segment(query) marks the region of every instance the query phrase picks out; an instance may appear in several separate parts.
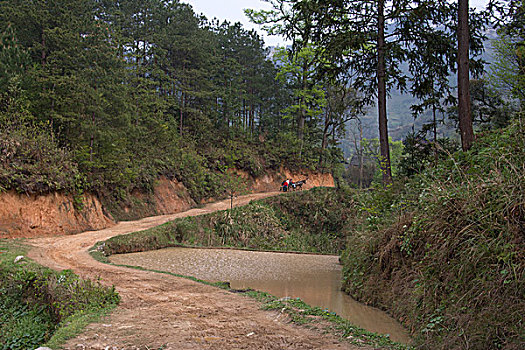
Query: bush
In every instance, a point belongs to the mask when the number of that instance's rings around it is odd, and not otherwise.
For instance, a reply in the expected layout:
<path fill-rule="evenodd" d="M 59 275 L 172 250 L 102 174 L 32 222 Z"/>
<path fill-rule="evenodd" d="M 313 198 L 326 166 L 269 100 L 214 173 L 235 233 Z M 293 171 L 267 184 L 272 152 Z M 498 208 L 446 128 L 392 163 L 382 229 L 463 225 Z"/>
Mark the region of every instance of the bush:
<path fill-rule="evenodd" d="M 13 189 L 20 193 L 26 193 L 30 194 L 64 190 L 76 192 L 79 184 L 83 184 L 82 177 L 73 161 L 71 153 L 66 149 L 59 147 L 50 129 L 36 125 L 27 126 L 21 125 L 4 125 L 0 130 L 0 188 Z"/>

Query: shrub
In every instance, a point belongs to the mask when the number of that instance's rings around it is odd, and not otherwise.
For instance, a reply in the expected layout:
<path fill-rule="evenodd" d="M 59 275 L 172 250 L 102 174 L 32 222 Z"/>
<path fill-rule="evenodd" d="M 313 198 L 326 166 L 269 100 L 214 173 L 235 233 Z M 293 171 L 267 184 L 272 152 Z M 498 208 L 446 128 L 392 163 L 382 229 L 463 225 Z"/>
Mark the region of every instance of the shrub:
<path fill-rule="evenodd" d="M 20 193 L 26 193 L 30 194 L 64 190 L 75 192 L 82 183 L 82 178 L 75 163 L 73 162 L 71 153 L 67 149 L 59 147 L 50 129 L 36 125 L 27 126 L 21 125 L 6 125 L 0 128 L 0 188 L 13 189 Z"/>
<path fill-rule="evenodd" d="M 12 243 L 0 242 L 0 248 L 9 250 L 0 256 L 0 339 L 1 349 L 22 349 L 35 348 L 49 340 L 58 327 L 66 324 L 69 319 L 77 315 L 111 307 L 119 303 L 119 297 L 114 288 L 103 287 L 99 283 L 81 279 L 68 270 L 57 272 L 39 266 L 29 261 L 13 263 L 15 256 L 24 252 L 21 248 Z"/>

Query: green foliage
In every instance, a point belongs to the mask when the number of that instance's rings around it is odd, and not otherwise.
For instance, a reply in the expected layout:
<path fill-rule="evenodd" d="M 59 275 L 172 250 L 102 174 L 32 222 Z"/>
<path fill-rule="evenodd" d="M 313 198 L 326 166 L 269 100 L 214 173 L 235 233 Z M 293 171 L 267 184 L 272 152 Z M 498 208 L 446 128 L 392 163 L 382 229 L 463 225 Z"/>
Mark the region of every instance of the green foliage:
<path fill-rule="evenodd" d="M 0 254 L 0 339 L 1 349 L 21 349 L 36 348 L 49 340 L 56 330 L 68 324 L 71 319 L 81 314 L 87 314 L 111 307 L 119 302 L 119 297 L 113 288 L 102 287 L 99 283 L 82 280 L 70 271 L 55 272 L 44 268 L 24 259 L 18 263 L 13 263 L 15 257 L 26 253 L 18 244 L 5 241 L 0 241 Z"/>
<path fill-rule="evenodd" d="M 420 173 L 426 168 L 434 164 L 440 159 L 442 160 L 448 158 L 450 154 L 451 154 L 458 150 L 459 146 L 452 140 L 447 138 L 441 138 L 437 140 L 437 145 L 425 138 L 426 132 L 421 133 L 409 133 L 403 141 L 403 153 L 399 163 L 399 174 L 403 176 L 411 176 Z"/>
<path fill-rule="evenodd" d="M 13 159 L 1 162 L 0 187 L 27 193 L 44 193 L 63 189 L 79 194 L 91 190 L 111 203 L 118 202 L 111 211 L 118 217 L 124 217 L 123 207 L 137 204 L 135 212 L 152 213 L 148 203 L 134 203 L 131 193 L 139 191 L 147 196 L 160 176 L 178 180 L 186 186 L 194 200 L 224 196 L 227 169 L 236 168 L 258 177 L 268 168 L 314 166 L 319 159 L 318 136 L 312 134 L 308 142 L 297 146 L 291 156 L 282 157 L 279 134 L 292 129 L 294 122 L 283 117 L 281 112 L 291 101 L 292 91 L 276 79 L 277 69 L 269 58 L 263 42 L 255 32 L 246 30 L 239 24 L 209 22 L 194 13 L 189 5 L 178 2 L 151 1 L 147 2 L 125 1 L 118 3 L 93 1 L 59 1 L 50 2 L 1 2 L 0 7 L 0 114 L 2 144 Z M 18 145 L 12 156 L 12 145 Z"/>
<path fill-rule="evenodd" d="M 77 193 L 79 183 L 78 180 L 81 176 L 70 152 L 66 149 L 60 148 L 52 132 L 48 126 L 34 125 L 30 126 L 22 125 L 4 124 L 0 129 L 0 145 L 2 149 L 0 156 L 0 187 L 7 189 L 14 189 L 20 193 L 38 193 L 64 190 Z"/>
<path fill-rule="evenodd" d="M 298 192 L 254 202 L 246 206 L 195 217 L 182 218 L 148 230 L 112 238 L 96 246 L 107 255 L 148 250 L 180 245 L 203 246 L 225 246 L 263 250 L 296 251 L 337 254 L 345 247 L 346 232 L 343 224 L 354 219 L 356 209 L 350 192 L 338 192 L 333 189 L 317 188 L 309 191 Z"/>
<path fill-rule="evenodd" d="M 308 46 L 295 53 L 289 52 L 285 47 L 279 48 L 274 55 L 274 59 L 280 66 L 280 70 L 276 77 L 283 82 L 292 86 L 294 93 L 294 103 L 287 107 L 284 112 L 289 118 L 305 118 L 307 117 L 314 118 L 321 114 L 322 109 L 326 104 L 325 92 L 319 82 L 314 80 L 315 71 L 313 68 L 316 63 L 315 56 L 315 51 L 313 47 Z M 304 130 L 298 130 L 301 134 Z"/>
<path fill-rule="evenodd" d="M 373 183 L 371 182 L 380 183 L 382 180 L 381 165 L 380 144 L 379 139 L 375 138 L 371 139 L 364 138 L 361 142 L 361 146 L 363 150 L 363 155 L 366 169 L 368 172 L 368 178 L 363 179 L 365 183 Z M 393 176 L 399 176 L 401 171 L 400 166 L 405 145 L 402 141 L 394 141 L 389 137 L 390 156 L 391 168 Z M 352 179 L 354 183 L 359 182 L 354 179 Z M 373 171 L 373 175 L 369 173 Z"/>
<path fill-rule="evenodd" d="M 513 101 L 508 99 L 509 92 L 502 88 L 498 91 L 491 85 L 495 85 L 497 80 L 490 81 L 483 79 L 471 80 L 469 88 L 471 104 L 472 121 L 477 130 L 481 131 L 502 128 L 508 125 L 512 119 L 516 117 L 518 111 L 517 104 Z M 449 120 L 458 128 L 458 107 L 454 105 L 448 108 L 447 112 Z"/>
<path fill-rule="evenodd" d="M 505 0 L 503 1 L 494 1 L 489 9 L 496 28 L 498 29 L 499 38 L 491 42 L 494 49 L 495 62 L 490 66 L 490 72 L 491 84 L 496 87 L 501 91 L 509 92 L 512 96 L 520 101 L 522 112 L 525 99 L 525 74 L 524 70 L 525 64 L 525 52 L 524 41 L 525 25 L 523 21 L 523 14 L 525 10 L 525 4 L 522 0 L 512 1 Z"/>
<path fill-rule="evenodd" d="M 29 57 L 26 51 L 18 43 L 13 30 L 12 26 L 8 25 L 3 31 L 0 31 L 0 96 L 5 93 L 4 89 L 8 87 L 11 80 L 17 76 L 23 73 L 29 63 Z"/>
<path fill-rule="evenodd" d="M 0 294 L 1 295 L 0 304 L 0 325 L 2 323 L 0 340 L 2 344 L 0 349 L 4 350 L 11 349 L 25 349 L 36 348 L 44 342 L 54 330 L 55 326 L 52 319 L 44 308 L 36 306 L 30 306 L 11 296 L 7 295 L 6 291 L 3 287 Z"/>
<path fill-rule="evenodd" d="M 522 240 L 524 216 L 523 199 L 525 178 L 523 169 L 525 140 L 522 126 L 516 123 L 507 128 L 480 138 L 469 153 L 457 153 L 415 177 L 400 188 L 393 188 L 371 193 L 361 199 L 366 217 L 355 234 L 349 236 L 348 250 L 343 254 L 345 289 L 359 299 L 387 308 L 396 316 L 403 317 L 414 330 L 418 344 L 423 348 L 474 348 L 485 349 L 518 347 L 523 338 L 521 316 L 525 311 L 523 292 L 525 285 L 525 267 L 522 254 L 525 248 Z"/>

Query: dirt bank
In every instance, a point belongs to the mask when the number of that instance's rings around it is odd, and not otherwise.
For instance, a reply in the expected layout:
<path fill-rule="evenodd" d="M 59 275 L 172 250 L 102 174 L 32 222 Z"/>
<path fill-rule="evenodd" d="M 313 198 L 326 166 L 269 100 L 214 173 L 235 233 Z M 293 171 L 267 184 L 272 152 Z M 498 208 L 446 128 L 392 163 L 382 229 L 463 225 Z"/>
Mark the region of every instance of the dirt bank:
<path fill-rule="evenodd" d="M 64 349 L 104 349 L 108 346 L 120 349 L 244 349 L 363 349 L 339 341 L 334 337 L 288 323 L 280 313 L 260 310 L 258 303 L 246 297 L 177 277 L 102 264 L 91 258 L 87 251 L 94 243 L 118 235 L 156 226 L 179 217 L 198 215 L 229 208 L 229 200 L 209 204 L 202 208 L 194 209 L 181 213 L 147 218 L 132 222 L 122 222 L 110 228 L 68 236 L 39 238 L 29 241 L 34 247 L 29 254 L 31 258 L 42 264 L 55 269 L 71 269 L 83 278 L 100 279 L 105 285 L 115 285 L 122 298 L 122 303 L 115 312 L 101 323 L 90 325 L 84 334 L 68 341 Z M 234 205 L 243 205 L 252 200 L 279 194 L 275 192 L 246 195 L 237 199 Z"/>
<path fill-rule="evenodd" d="M 87 194 L 77 198 L 63 193 L 54 193 L 43 195 L 30 195 L 18 194 L 13 191 L 0 194 L 0 238 L 4 238 L 52 236 L 68 234 L 74 234 L 88 230 L 97 230 L 110 227 L 117 221 L 109 213 L 109 209 L 103 206 L 98 198 L 91 194 Z M 171 180 L 162 176 L 156 183 L 153 194 L 145 194 L 137 191 L 132 194 L 133 199 L 129 205 L 121 207 L 112 207 L 112 214 L 120 213 L 117 217 L 126 219 L 177 213 L 190 209 L 196 205 L 185 186 L 175 179 Z M 267 171 L 263 177 L 254 178 L 241 171 L 236 171 L 238 175 L 246 179 L 247 186 L 249 191 L 255 193 L 276 191 L 284 178 L 291 178 L 297 180 L 307 179 L 306 189 L 318 186 L 334 187 L 334 181 L 331 174 L 308 171 L 291 172 L 285 169 L 277 171 Z M 210 202 L 211 199 L 203 202 Z"/>
<path fill-rule="evenodd" d="M 246 179 L 248 184 L 248 189 L 254 192 L 270 192 L 279 189 L 281 182 L 285 179 L 291 179 L 294 181 L 307 180 L 303 188 L 308 189 L 321 186 L 326 187 L 335 187 L 333 176 L 329 173 L 323 173 L 315 172 L 308 170 L 292 171 L 282 168 L 277 171 L 271 171 L 260 177 L 256 178 L 250 176 L 246 172 L 235 170 L 238 175 Z"/>
<path fill-rule="evenodd" d="M 0 238 L 29 237 L 35 237 L 49 235 L 56 235 L 73 234 L 88 230 L 97 230 L 108 227 L 114 224 L 113 220 L 105 214 L 99 200 L 94 195 L 84 195 L 76 199 L 72 196 L 61 193 L 55 193 L 44 195 L 22 195 L 12 191 L 0 194 Z"/>

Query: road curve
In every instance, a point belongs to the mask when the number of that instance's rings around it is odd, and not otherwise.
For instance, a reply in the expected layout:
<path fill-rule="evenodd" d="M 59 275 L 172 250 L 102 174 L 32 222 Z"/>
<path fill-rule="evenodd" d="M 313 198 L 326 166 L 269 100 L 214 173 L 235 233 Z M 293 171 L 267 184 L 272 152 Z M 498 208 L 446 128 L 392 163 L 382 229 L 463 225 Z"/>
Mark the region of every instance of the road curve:
<path fill-rule="evenodd" d="M 159 225 L 176 218 L 199 215 L 229 208 L 229 199 L 180 213 L 146 218 L 136 221 L 122 222 L 110 228 L 73 235 L 32 239 L 28 242 L 33 246 L 29 253 L 29 257 L 41 264 L 57 270 L 70 269 L 83 278 L 98 279 L 105 285 L 114 285 L 122 298 L 122 302 L 114 312 L 101 322 L 89 325 L 84 333 L 70 340 L 65 344 L 64 349 L 252 349 L 358 349 L 352 345 L 338 341 L 335 337 L 289 323 L 280 312 L 260 310 L 260 305 L 250 298 L 189 280 L 168 275 L 108 265 L 96 261 L 86 251 L 96 243 L 117 235 L 139 231 Z M 253 200 L 278 195 L 278 192 L 245 195 L 234 200 L 234 206 L 244 205 Z"/>

